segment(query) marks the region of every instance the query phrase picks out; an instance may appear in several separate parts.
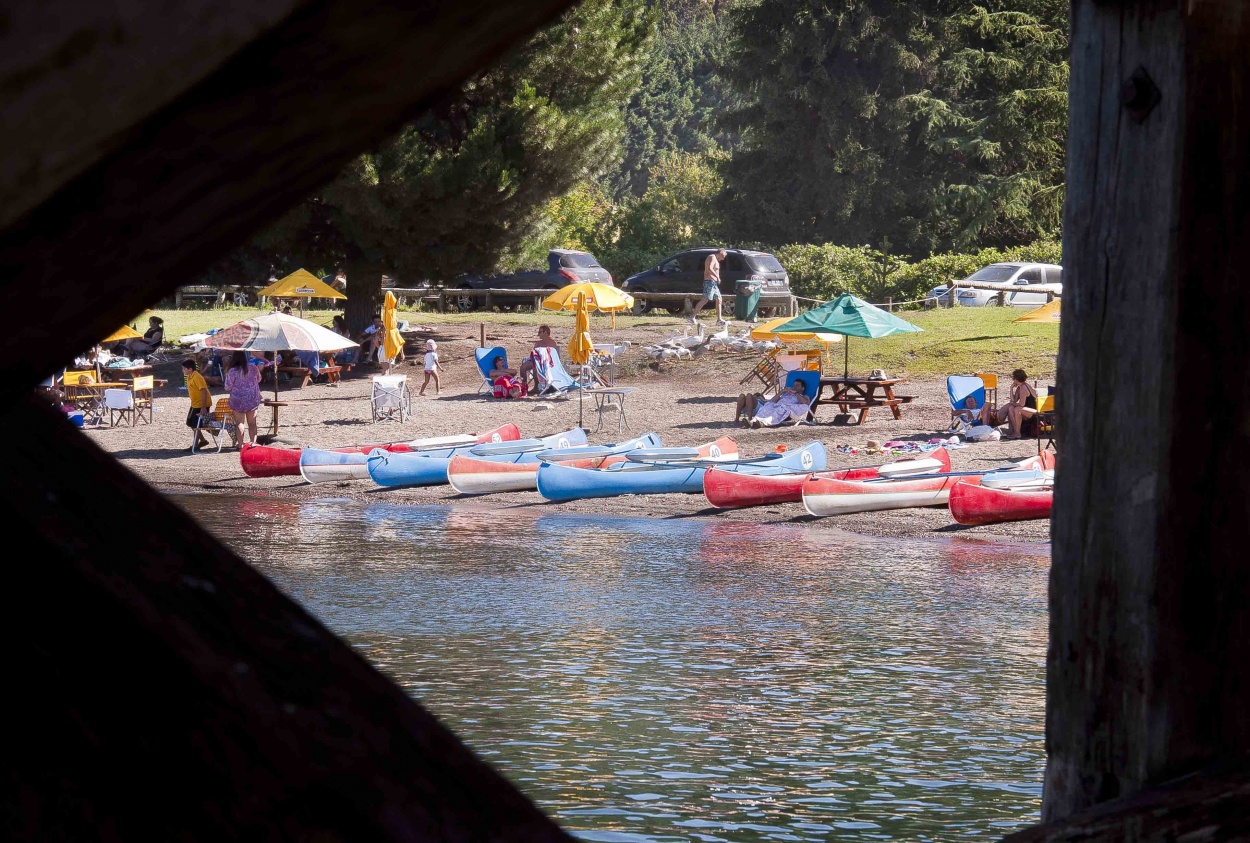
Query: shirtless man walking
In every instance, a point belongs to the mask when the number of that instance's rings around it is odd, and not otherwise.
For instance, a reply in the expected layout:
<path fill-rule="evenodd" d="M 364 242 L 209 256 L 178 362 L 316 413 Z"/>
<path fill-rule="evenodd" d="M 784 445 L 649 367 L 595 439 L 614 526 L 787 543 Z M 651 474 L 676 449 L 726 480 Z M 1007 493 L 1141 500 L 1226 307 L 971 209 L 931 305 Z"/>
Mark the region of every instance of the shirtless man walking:
<path fill-rule="evenodd" d="M 717 316 L 719 322 L 725 322 L 721 312 L 721 304 L 723 300 L 719 284 L 721 264 L 727 256 L 727 251 L 723 247 L 713 254 L 709 254 L 704 263 L 703 270 L 703 284 L 702 297 L 696 305 L 690 319 L 691 324 L 697 324 L 697 317 L 702 308 L 715 298 L 716 302 Z"/>

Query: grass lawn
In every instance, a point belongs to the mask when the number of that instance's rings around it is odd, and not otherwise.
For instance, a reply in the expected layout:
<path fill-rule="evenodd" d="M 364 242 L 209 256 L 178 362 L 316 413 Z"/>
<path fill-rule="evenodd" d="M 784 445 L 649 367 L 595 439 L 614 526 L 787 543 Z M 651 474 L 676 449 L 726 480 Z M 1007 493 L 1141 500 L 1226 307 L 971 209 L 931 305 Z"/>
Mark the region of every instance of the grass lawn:
<path fill-rule="evenodd" d="M 898 315 L 923 329 L 922 333 L 900 334 L 879 339 L 849 339 L 850 368 L 858 373 L 881 367 L 889 373 L 926 378 L 981 371 L 1006 372 L 1022 367 L 1031 377 L 1052 378 L 1056 370 L 1059 328 L 1054 324 L 1012 322 L 1028 310 L 996 307 L 960 308 L 903 312 Z M 131 321 L 140 332 L 145 331 L 149 314 L 164 318 L 167 339 L 176 342 L 178 337 L 221 327 L 265 312 L 256 308 L 231 307 L 209 310 L 148 310 Z M 516 325 L 573 322 L 570 314 L 531 312 L 441 314 L 436 312 L 399 310 L 400 318 L 427 325 L 476 324 L 480 323 Z M 681 318 L 654 314 L 638 316 L 617 315 L 618 329 L 655 329 L 656 339 L 664 339 L 683 324 Z M 305 310 L 305 317 L 329 327 L 334 310 Z M 841 368 L 842 346 L 832 346 L 833 370 Z M 605 324 L 608 316 L 597 314 L 592 318 L 592 329 Z"/>

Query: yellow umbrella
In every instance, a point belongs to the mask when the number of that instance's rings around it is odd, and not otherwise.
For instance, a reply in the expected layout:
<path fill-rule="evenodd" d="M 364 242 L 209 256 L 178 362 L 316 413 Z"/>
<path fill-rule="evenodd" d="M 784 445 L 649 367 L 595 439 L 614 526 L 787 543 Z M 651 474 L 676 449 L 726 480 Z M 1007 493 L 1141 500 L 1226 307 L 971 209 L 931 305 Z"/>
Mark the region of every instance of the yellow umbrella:
<path fill-rule="evenodd" d="M 576 323 L 575 332 L 569 343 L 568 348 L 571 360 L 578 365 L 587 365 L 593 350 L 593 342 L 589 334 L 589 311 L 583 294 L 577 298 L 580 305 L 576 310 Z"/>
<path fill-rule="evenodd" d="M 1060 322 L 1060 303 L 1061 299 L 1057 298 L 1047 304 L 1039 308 L 1030 311 L 1014 319 L 1013 322 L 1030 322 L 1051 323 L 1056 324 Z"/>
<path fill-rule="evenodd" d="M 123 326 L 101 341 L 100 345 L 106 345 L 134 338 L 142 338 L 143 334 L 128 326 Z"/>
<path fill-rule="evenodd" d="M 397 303 L 394 294 L 388 290 L 385 295 L 382 316 L 384 334 L 383 339 L 383 353 L 388 361 L 393 360 L 397 357 L 404 344 L 403 337 L 397 327 L 398 322 L 396 312 Z"/>
<path fill-rule="evenodd" d="M 321 281 L 320 279 L 303 269 L 299 269 L 261 290 L 258 295 L 263 296 L 289 298 L 298 296 L 301 300 L 300 310 L 302 316 L 304 300 L 314 298 L 347 299 L 346 295 Z"/>
<path fill-rule="evenodd" d="M 547 297 L 542 304 L 543 309 L 558 311 L 563 310 L 574 311 L 584 308 L 588 311 L 608 312 L 612 314 L 612 327 L 615 328 L 615 313 L 632 308 L 634 301 L 633 297 L 611 285 L 594 282 L 581 282 L 566 286 Z M 585 304 L 579 304 L 583 299 Z"/>
<path fill-rule="evenodd" d="M 832 344 L 843 342 L 843 335 L 825 332 L 807 331 L 798 331 L 778 332 L 773 330 L 782 324 L 792 321 L 793 317 L 788 317 L 775 318 L 753 328 L 750 333 L 751 339 L 762 340 L 775 339 L 782 342 L 795 343 L 812 340 L 822 343 L 825 347 L 826 359 L 830 356 Z"/>

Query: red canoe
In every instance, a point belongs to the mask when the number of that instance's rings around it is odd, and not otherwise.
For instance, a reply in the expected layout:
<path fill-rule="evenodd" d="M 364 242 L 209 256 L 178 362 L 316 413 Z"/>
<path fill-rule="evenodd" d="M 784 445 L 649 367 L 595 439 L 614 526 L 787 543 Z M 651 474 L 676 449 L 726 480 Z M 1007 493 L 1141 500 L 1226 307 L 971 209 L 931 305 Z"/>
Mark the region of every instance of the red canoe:
<path fill-rule="evenodd" d="M 240 448 L 240 463 L 245 474 L 250 477 L 267 477 L 289 475 L 300 476 L 300 448 L 259 445 L 248 443 Z M 519 429 L 510 423 L 483 433 L 472 433 L 451 437 L 434 437 L 403 442 L 341 447 L 327 450 L 343 453 L 370 453 L 374 448 L 397 452 L 418 451 L 425 447 L 445 447 L 450 439 L 462 440 L 463 444 L 479 444 L 491 442 L 514 441 L 520 438 Z"/>
<path fill-rule="evenodd" d="M 897 480 L 876 482 L 848 481 L 809 476 L 804 480 L 802 488 L 802 501 L 810 514 L 820 517 L 834 515 L 919 507 L 947 505 L 951 491 L 956 484 L 979 485 L 982 476 L 950 475 L 923 477 L 909 480 L 905 476 Z M 1054 468 L 1054 457 L 1049 451 L 1016 464 L 1014 468 L 1022 470 Z"/>
<path fill-rule="evenodd" d="M 810 473 L 801 472 L 773 475 L 753 475 L 710 468 L 704 474 L 704 494 L 713 506 L 724 508 L 740 508 L 778 503 L 802 501 L 804 480 L 809 476 L 841 480 L 863 480 L 878 477 L 881 466 L 876 465 Z M 939 448 L 922 458 L 909 458 L 888 464 L 894 466 L 901 466 L 911 462 L 934 460 L 942 465 L 928 469 L 934 473 L 949 472 L 950 458 L 946 448 Z"/>
<path fill-rule="evenodd" d="M 948 503 L 951 514 L 957 523 L 969 525 L 980 525 L 1023 520 L 1048 519 L 1051 513 L 1053 494 L 1053 489 L 1025 488 L 990 488 L 979 485 L 960 482 L 951 488 Z"/>

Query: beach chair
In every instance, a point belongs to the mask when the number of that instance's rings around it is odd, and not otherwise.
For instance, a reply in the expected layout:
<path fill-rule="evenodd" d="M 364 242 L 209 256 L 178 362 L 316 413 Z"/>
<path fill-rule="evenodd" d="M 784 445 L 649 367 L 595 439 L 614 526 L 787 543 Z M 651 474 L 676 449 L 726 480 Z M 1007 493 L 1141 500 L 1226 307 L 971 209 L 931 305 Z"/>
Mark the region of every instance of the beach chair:
<path fill-rule="evenodd" d="M 192 432 L 192 453 L 200 453 L 196 446 L 202 435 L 211 438 L 216 453 L 220 453 L 224 444 L 225 437 L 229 437 L 233 447 L 238 447 L 239 435 L 233 412 L 229 407 L 228 396 L 217 399 L 212 415 L 206 417 L 202 415 L 197 418 L 196 427 Z"/>
<path fill-rule="evenodd" d="M 497 346 L 489 348 L 477 348 L 474 353 L 477 366 L 483 378 L 483 382 L 478 388 L 477 392 L 480 393 L 484 390 L 489 391 L 493 389 L 493 383 L 488 375 L 493 368 L 492 363 L 495 357 L 502 356 L 504 360 L 504 366 L 507 367 L 507 352 L 503 347 Z"/>
<path fill-rule="evenodd" d="M 814 422 L 816 409 L 816 403 L 820 389 L 821 370 L 800 369 L 788 372 L 785 381 L 785 387 L 792 387 L 796 381 L 803 380 L 805 385 L 805 392 L 809 397 L 808 410 L 805 416 L 794 420 L 794 425 L 806 422 Z"/>
<path fill-rule="evenodd" d="M 565 397 L 570 393 L 584 386 L 565 369 L 556 348 L 540 346 L 533 349 L 531 353 L 539 386 L 538 393 L 539 397 Z"/>
<path fill-rule="evenodd" d="M 972 409 L 979 415 L 982 408 L 986 406 L 987 390 L 983 376 L 977 375 L 952 375 L 947 378 L 947 390 L 951 413 L 951 425 L 954 426 L 958 415 L 961 411 Z M 970 396 L 976 400 L 976 408 L 966 408 L 965 403 Z"/>
<path fill-rule="evenodd" d="M 407 421 L 411 415 L 411 394 L 408 386 L 406 373 L 398 375 L 374 375 L 371 379 L 370 398 L 372 421 L 386 420 Z"/>

